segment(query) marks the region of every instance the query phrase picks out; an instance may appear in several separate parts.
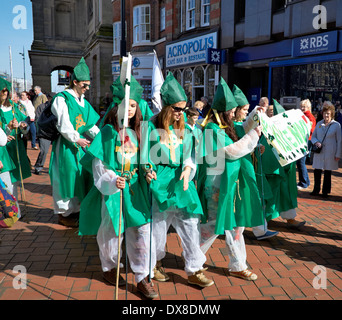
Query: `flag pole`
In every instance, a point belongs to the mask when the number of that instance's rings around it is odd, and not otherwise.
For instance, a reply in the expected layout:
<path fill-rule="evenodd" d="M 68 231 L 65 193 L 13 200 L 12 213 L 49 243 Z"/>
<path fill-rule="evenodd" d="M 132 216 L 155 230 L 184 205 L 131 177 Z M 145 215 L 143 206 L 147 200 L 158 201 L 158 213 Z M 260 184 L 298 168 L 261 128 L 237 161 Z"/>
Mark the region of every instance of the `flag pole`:
<path fill-rule="evenodd" d="M 126 126 L 128 126 L 128 114 L 129 102 L 130 90 L 131 72 L 132 58 L 129 52 L 127 58 L 123 57 L 121 66 L 121 70 L 122 74 L 121 73 L 120 79 L 124 88 L 125 93 L 124 104 L 122 107 L 124 108 L 124 114 L 118 111 L 118 120 L 120 126 L 122 123 L 122 134 L 121 151 L 122 155 L 121 166 L 121 177 L 125 176 L 124 175 L 124 153 L 125 153 L 124 149 L 126 129 Z M 123 194 L 123 188 L 120 191 L 120 209 L 119 218 L 118 251 L 117 271 L 116 280 L 116 285 L 115 300 L 118 300 L 118 291 L 120 270 L 121 240 L 121 235 L 122 219 L 124 207 Z M 123 67 L 125 62 L 126 68 Z M 127 260 L 126 263 L 127 266 Z"/>

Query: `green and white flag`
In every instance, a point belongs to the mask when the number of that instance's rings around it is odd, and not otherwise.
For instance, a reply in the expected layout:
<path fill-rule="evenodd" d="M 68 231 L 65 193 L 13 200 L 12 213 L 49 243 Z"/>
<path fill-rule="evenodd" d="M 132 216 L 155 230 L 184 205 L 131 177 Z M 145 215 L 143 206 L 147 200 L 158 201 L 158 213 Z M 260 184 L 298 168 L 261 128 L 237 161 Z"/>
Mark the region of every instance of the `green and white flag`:
<path fill-rule="evenodd" d="M 132 57 L 130 53 L 128 53 L 128 57 L 123 57 L 122 60 L 121 68 L 120 81 L 123 87 L 125 92 L 125 96 L 118 108 L 118 120 L 120 128 L 127 127 L 128 127 L 128 111 L 129 107 L 130 87 L 131 77 L 132 61 Z"/>
<path fill-rule="evenodd" d="M 292 109 L 269 118 L 265 113 L 259 113 L 260 123 L 262 127 L 262 131 L 273 151 L 281 166 L 284 166 L 293 162 L 301 158 L 308 153 L 308 143 L 311 127 L 311 123 L 301 110 L 296 109 Z"/>

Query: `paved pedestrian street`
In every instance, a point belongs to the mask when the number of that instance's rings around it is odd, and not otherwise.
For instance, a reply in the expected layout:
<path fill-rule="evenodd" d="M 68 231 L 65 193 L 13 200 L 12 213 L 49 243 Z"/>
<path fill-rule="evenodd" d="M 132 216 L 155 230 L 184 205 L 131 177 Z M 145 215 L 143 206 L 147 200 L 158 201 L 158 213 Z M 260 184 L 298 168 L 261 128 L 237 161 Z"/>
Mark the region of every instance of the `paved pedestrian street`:
<path fill-rule="evenodd" d="M 227 255 L 224 238 L 218 238 L 207 254 L 207 276 L 216 281 L 213 286 L 201 289 L 188 284 L 181 255 L 182 250 L 178 236 L 171 230 L 168 236 L 166 257 L 164 263 L 166 271 L 170 276 L 170 282 L 155 283 L 160 300 L 333 300 L 342 300 L 342 168 L 332 174 L 332 195 L 327 199 L 309 196 L 313 186 L 313 169 L 308 165 L 309 174 L 312 184 L 309 188 L 298 193 L 298 219 L 308 221 L 301 231 L 288 229 L 285 223 L 279 218 L 269 223 L 269 229 L 280 231 L 277 237 L 257 242 L 249 228 L 244 232 L 247 249 L 247 261 L 251 269 L 259 276 L 256 282 L 250 282 L 227 276 Z M 26 206 L 21 202 L 21 209 L 26 215 L 10 229 L 0 229 L 0 300 L 115 300 L 115 287 L 105 282 L 102 277 L 96 237 L 80 237 L 77 230 L 58 225 L 57 216 L 53 215 L 51 189 L 47 166 L 41 175 L 34 175 L 25 181 Z M 118 300 L 146 300 L 137 290 L 132 271 L 127 269 L 127 294 L 125 287 L 119 287 Z M 39 151 L 27 150 L 32 163 L 34 163 Z M 122 269 L 121 273 L 126 279 L 126 270 Z M 124 253 L 122 261 L 126 262 Z"/>

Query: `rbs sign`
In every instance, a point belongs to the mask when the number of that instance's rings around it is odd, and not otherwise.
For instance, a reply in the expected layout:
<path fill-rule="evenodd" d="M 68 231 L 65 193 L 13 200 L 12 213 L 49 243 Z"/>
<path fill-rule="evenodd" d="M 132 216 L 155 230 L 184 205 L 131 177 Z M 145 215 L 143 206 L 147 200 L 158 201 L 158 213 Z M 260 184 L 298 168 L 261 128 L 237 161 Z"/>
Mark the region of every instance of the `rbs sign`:
<path fill-rule="evenodd" d="M 333 32 L 322 33 L 314 35 L 293 39 L 292 46 L 292 53 L 293 57 L 312 55 L 326 53 L 336 52 L 337 50 L 338 31 L 331 31 Z"/>

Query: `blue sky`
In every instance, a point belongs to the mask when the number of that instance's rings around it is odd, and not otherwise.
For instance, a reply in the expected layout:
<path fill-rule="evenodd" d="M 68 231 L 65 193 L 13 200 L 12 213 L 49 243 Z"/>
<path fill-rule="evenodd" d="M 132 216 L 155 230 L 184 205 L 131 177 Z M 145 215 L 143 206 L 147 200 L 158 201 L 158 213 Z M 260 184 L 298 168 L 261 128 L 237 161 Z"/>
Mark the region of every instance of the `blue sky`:
<path fill-rule="evenodd" d="M 28 53 L 28 50 L 30 50 L 33 39 L 32 7 L 31 0 L 6 0 L 1 2 L 0 25 L 2 32 L 0 48 L 0 72 L 6 72 L 10 75 L 10 69 L 9 46 L 11 46 L 13 66 L 13 76 L 19 78 L 24 78 L 24 72 L 23 57 L 18 53 L 23 52 L 23 48 L 25 48 L 26 79 L 31 79 L 31 70 Z M 15 8 L 18 10 L 13 12 Z M 23 7 L 15 7 L 17 6 L 21 6 Z M 26 25 L 26 29 L 23 29 Z"/>
<path fill-rule="evenodd" d="M 13 75 L 16 78 L 24 78 L 24 64 L 22 53 L 24 48 L 25 58 L 25 62 L 26 80 L 32 81 L 31 69 L 28 52 L 31 48 L 33 40 L 32 2 L 29 0 L 1 0 L 0 25 L 0 29 L 2 32 L 0 44 L 0 73 L 6 72 L 10 75 L 10 69 L 9 46 L 11 46 L 12 55 Z M 60 91 L 64 88 L 60 86 L 57 87 L 57 72 L 52 73 L 52 91 Z"/>

